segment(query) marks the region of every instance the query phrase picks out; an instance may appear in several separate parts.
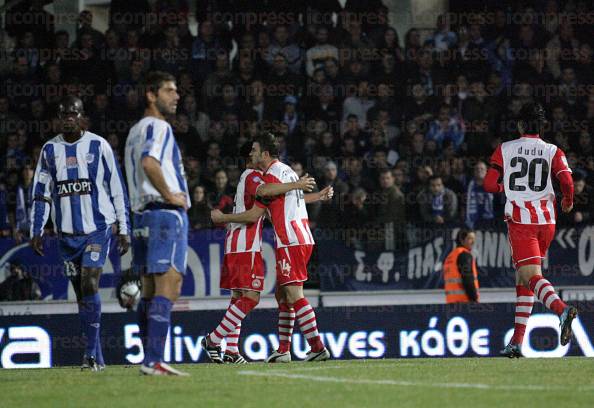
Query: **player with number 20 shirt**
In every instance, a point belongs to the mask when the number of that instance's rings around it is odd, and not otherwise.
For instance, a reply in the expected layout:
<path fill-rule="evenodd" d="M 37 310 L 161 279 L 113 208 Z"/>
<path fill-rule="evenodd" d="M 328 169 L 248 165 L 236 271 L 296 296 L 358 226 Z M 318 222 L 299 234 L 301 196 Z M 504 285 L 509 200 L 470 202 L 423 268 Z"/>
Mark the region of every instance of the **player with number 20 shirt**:
<path fill-rule="evenodd" d="M 556 211 L 555 193 L 552 182 L 553 175 L 559 182 L 563 196 L 561 209 L 565 212 L 570 212 L 573 206 L 573 182 L 570 169 L 563 151 L 555 145 L 543 141 L 539 136 L 539 131 L 545 121 L 544 109 L 538 104 L 525 105 L 522 111 L 522 120 L 518 121 L 519 138 L 500 144 L 492 155 L 490 162 L 491 166 L 485 179 L 484 187 L 487 192 L 504 192 L 507 199 L 505 207 L 505 218 L 507 222 L 513 262 L 516 269 L 516 301 L 514 334 L 510 342 L 500 354 L 512 358 L 521 356 L 521 347 L 528 319 L 532 310 L 534 295 L 548 308 L 560 316 L 561 326 L 560 344 L 566 345 L 571 339 L 571 322 L 577 315 L 577 310 L 562 301 L 549 281 L 542 276 L 541 263 L 544 258 L 555 233 Z M 499 184 L 500 177 L 504 183 Z"/>

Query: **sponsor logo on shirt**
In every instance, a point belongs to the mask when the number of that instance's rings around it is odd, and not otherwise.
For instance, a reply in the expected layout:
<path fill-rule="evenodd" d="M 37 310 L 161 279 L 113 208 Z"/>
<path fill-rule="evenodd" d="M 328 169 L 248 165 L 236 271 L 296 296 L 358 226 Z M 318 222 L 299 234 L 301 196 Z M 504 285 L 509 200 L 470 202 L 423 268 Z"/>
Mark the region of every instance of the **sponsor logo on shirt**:
<path fill-rule="evenodd" d="M 77 158 L 73 156 L 70 156 L 66 158 L 66 165 L 67 169 L 73 169 L 78 167 L 78 165 Z"/>
<path fill-rule="evenodd" d="M 66 180 L 58 182 L 56 186 L 57 190 L 58 196 L 61 197 L 76 195 L 88 195 L 92 193 L 92 182 L 88 179 L 78 179 L 74 180 Z"/>

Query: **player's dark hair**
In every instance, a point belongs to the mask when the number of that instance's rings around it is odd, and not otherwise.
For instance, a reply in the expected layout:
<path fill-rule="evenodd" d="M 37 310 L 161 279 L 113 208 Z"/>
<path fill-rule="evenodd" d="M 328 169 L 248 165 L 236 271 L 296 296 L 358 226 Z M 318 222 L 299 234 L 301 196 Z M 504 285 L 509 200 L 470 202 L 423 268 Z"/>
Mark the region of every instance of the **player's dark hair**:
<path fill-rule="evenodd" d="M 148 91 L 156 95 L 165 82 L 176 82 L 176 78 L 172 75 L 168 73 L 160 71 L 150 71 L 145 75 L 143 83 L 143 97 Z M 148 100 L 144 102 L 148 104 Z"/>
<path fill-rule="evenodd" d="M 428 178 L 428 183 L 432 182 L 432 181 L 436 180 L 440 179 L 439 180 L 443 181 L 441 176 L 439 175 L 433 175 Z"/>
<path fill-rule="evenodd" d="M 461 228 L 457 234 L 456 237 L 456 245 L 458 246 L 462 246 L 463 242 L 470 233 L 474 233 L 474 230 L 469 228 Z"/>
<path fill-rule="evenodd" d="M 521 117 L 520 122 L 523 128 L 524 134 L 542 134 L 541 130 L 546 121 L 545 111 L 541 104 L 537 103 L 528 103 L 522 107 L 521 112 Z"/>
<path fill-rule="evenodd" d="M 261 132 L 254 138 L 253 142 L 257 142 L 260 146 L 261 152 L 267 151 L 272 158 L 278 158 L 279 154 L 279 144 L 277 138 L 273 133 L 269 132 Z"/>

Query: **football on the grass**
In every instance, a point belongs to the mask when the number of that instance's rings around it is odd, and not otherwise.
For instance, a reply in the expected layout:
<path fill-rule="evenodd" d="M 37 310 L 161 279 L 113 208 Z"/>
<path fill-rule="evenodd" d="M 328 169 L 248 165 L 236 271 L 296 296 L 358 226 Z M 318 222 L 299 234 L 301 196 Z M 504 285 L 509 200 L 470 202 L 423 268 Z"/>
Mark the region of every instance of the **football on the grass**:
<path fill-rule="evenodd" d="M 120 298 L 121 306 L 128 309 L 134 307 L 138 301 L 140 297 L 140 289 L 136 282 L 127 282 L 122 285 L 120 289 Z"/>

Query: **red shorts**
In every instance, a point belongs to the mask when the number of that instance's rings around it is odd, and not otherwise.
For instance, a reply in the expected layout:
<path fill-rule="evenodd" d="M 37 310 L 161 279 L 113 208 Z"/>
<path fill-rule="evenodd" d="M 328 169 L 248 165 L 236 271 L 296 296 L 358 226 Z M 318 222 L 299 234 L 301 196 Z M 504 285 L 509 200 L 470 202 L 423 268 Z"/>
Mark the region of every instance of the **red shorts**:
<path fill-rule="evenodd" d="M 277 285 L 285 286 L 286 285 L 302 285 L 308 278 L 307 266 L 313 250 L 313 245 L 297 245 L 281 248 L 277 248 L 275 253 L 276 257 L 276 271 Z"/>
<path fill-rule="evenodd" d="M 508 221 L 509 238 L 512 254 L 512 259 L 516 268 L 526 265 L 540 265 L 545 256 L 551 242 L 555 234 L 555 224 L 542 224 L 538 225 L 532 224 L 519 224 Z"/>
<path fill-rule="evenodd" d="M 265 276 L 264 269 L 264 265 L 261 252 L 243 252 L 241 253 L 232 253 L 224 255 L 223 265 L 221 273 L 220 287 L 231 290 L 243 290 L 262 291 Z"/>

